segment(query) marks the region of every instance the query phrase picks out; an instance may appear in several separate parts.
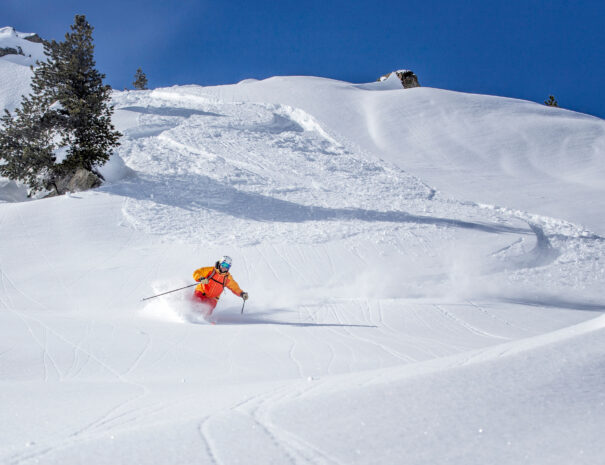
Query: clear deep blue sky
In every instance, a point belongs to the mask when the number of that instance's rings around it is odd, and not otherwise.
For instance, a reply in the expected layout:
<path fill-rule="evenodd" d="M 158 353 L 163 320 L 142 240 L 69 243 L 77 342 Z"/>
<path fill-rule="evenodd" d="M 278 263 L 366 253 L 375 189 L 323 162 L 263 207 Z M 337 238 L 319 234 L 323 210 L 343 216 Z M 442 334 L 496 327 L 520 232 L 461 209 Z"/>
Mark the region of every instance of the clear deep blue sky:
<path fill-rule="evenodd" d="M 282 0 L 217 1 L 213 0 L 121 0 L 90 1 L 78 0 L 0 0 L 0 26 L 12 26 L 23 32 L 36 32 L 44 38 L 61 40 L 77 14 L 85 14 L 94 28 L 96 66 L 107 76 L 106 82 L 116 88 L 132 87 L 134 71 L 140 66 L 148 76 L 150 87 L 184 84 L 212 85 L 234 83 L 246 78 L 264 78 L 276 75 L 314 75 L 355 82 L 369 82 L 394 69 L 411 69 L 418 75 L 421 85 L 459 91 L 515 97 L 540 102 L 553 93 L 562 107 L 605 118 L 605 0 L 570 1 L 566 0 L 402 0 L 398 1 Z"/>

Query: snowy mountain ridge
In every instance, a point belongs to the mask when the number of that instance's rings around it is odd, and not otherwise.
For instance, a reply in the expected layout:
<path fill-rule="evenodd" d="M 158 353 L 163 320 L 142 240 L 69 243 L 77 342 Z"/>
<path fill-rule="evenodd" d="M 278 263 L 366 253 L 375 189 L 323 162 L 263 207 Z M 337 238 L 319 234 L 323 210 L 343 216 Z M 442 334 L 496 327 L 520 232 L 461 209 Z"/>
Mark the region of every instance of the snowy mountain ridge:
<path fill-rule="evenodd" d="M 0 30 L 0 49 L 13 49 L 17 53 L 8 53 L 0 58 L 4 58 L 4 60 L 28 66 L 35 65 L 36 60 L 44 60 L 45 56 L 43 52 L 43 46 L 37 34 L 33 33 L 25 33 L 17 31 L 12 27 L 2 27 Z"/>
<path fill-rule="evenodd" d="M 9 49 L 7 54 L 0 57 L 0 110 L 7 109 L 11 111 L 20 105 L 22 95 L 27 95 L 30 91 L 30 82 L 32 73 L 29 67 L 35 65 L 36 60 L 44 60 L 43 45 L 27 40 L 28 37 L 37 36 L 33 33 L 24 33 L 16 31 L 13 27 L 4 27 L 0 29 L 0 49 Z"/>

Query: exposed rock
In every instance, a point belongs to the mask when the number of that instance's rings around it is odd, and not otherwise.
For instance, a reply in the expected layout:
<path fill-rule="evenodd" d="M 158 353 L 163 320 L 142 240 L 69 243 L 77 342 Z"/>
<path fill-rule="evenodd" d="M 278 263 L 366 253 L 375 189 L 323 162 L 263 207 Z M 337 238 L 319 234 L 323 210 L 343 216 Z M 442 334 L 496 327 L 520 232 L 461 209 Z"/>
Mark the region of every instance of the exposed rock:
<path fill-rule="evenodd" d="M 17 48 L 8 47 L 2 48 L 0 46 L 0 57 L 13 54 L 14 55 L 24 55 L 22 48 L 18 45 Z"/>
<path fill-rule="evenodd" d="M 92 172 L 82 168 L 78 168 L 75 173 L 66 175 L 57 179 L 55 183 L 56 190 L 50 193 L 47 197 L 65 194 L 67 192 L 76 192 L 83 191 L 98 187 L 103 183 L 99 176 Z"/>
<path fill-rule="evenodd" d="M 399 70 L 394 72 L 397 76 L 401 82 L 403 87 L 407 89 L 409 88 L 420 87 L 419 83 L 418 78 L 412 71 L 408 70 Z M 393 72 L 386 74 L 379 79 L 381 81 L 385 80 L 389 78 Z"/>
<path fill-rule="evenodd" d="M 89 171 L 82 168 L 79 168 L 70 180 L 67 185 L 67 189 L 72 192 L 82 191 L 98 187 L 102 184 L 100 177 L 92 172 Z"/>
<path fill-rule="evenodd" d="M 398 71 L 396 73 L 401 81 L 404 88 L 409 88 L 420 87 L 419 81 L 417 76 L 411 71 L 406 71 L 402 72 Z"/>
<path fill-rule="evenodd" d="M 26 37 L 23 37 L 23 39 L 34 43 L 44 43 L 44 40 L 35 33 L 31 35 Z"/>

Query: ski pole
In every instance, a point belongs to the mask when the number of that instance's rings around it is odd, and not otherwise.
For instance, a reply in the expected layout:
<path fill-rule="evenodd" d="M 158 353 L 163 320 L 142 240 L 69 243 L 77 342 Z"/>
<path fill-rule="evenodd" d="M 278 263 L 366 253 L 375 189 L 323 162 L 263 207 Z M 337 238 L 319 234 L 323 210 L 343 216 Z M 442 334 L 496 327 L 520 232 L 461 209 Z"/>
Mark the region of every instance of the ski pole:
<path fill-rule="evenodd" d="M 193 284 L 180 288 L 169 291 L 156 295 L 150 297 L 144 298 L 141 300 L 143 301 L 158 297 L 163 295 L 181 290 L 194 286 L 198 285 L 200 283 L 196 283 L 194 284 Z"/>
<path fill-rule="evenodd" d="M 246 300 L 244 300 L 243 303 L 242 308 L 240 314 L 243 314 L 245 304 Z"/>

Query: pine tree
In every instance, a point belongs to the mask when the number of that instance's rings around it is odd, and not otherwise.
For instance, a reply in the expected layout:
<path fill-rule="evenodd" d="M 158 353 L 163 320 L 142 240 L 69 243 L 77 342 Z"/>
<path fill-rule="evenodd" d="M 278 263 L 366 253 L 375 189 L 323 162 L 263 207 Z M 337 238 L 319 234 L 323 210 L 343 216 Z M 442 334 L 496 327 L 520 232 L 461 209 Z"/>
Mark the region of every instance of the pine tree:
<path fill-rule="evenodd" d="M 80 167 L 96 174 L 101 177 L 96 168 L 103 165 L 110 158 L 111 150 L 119 145 L 118 139 L 122 135 L 117 132 L 111 122 L 113 107 L 109 105 L 111 87 L 102 83 L 105 76 L 95 69 L 94 50 L 92 35 L 93 28 L 86 20 L 85 15 L 76 15 L 70 33 L 65 34 L 65 41 L 60 43 L 53 42 L 50 48 L 51 52 L 50 68 L 46 74 L 50 87 L 49 100 L 55 99 L 52 118 L 59 124 L 62 137 L 61 146 L 68 147 L 66 159 L 62 161 L 64 171 L 73 172 Z"/>
<path fill-rule="evenodd" d="M 32 80 L 32 95 L 22 97 L 21 107 L 15 110 L 14 117 L 7 109 L 0 121 L 0 175 L 25 183 L 30 187 L 30 195 L 38 191 L 51 189 L 58 174 L 54 152 L 58 148 L 57 139 L 58 133 L 53 126 L 51 113 L 45 112 L 45 107 L 40 103 L 43 99 L 39 82 L 40 76 L 36 71 Z M 49 43 L 45 43 L 45 52 L 48 56 Z"/>
<path fill-rule="evenodd" d="M 112 150 L 119 145 L 118 139 L 122 135 L 117 132 L 111 122 L 113 107 L 109 104 L 111 88 L 103 83 L 105 76 L 95 69 L 92 28 L 83 15 L 76 15 L 70 32 L 66 34 L 63 42 L 44 42 L 44 52 L 48 58 L 35 69 L 31 86 L 33 91 L 29 97 L 24 97 L 21 108 L 17 110 L 14 118 L 7 112 L 1 120 L 0 139 L 0 174 L 28 183 L 33 192 L 54 187 L 57 194 L 63 193 L 57 186 L 57 179 L 73 176 L 78 169 L 84 169 L 103 179 L 97 169 L 109 159 Z M 57 160 L 58 153 L 62 153 L 62 159 Z"/>
<path fill-rule="evenodd" d="M 147 78 L 145 74 L 140 67 L 139 67 L 136 72 L 134 78 L 135 76 L 135 80 L 133 83 L 134 88 L 138 90 L 147 90 L 148 88 L 147 86 L 148 82 Z"/>
<path fill-rule="evenodd" d="M 45 189 L 50 190 L 54 182 L 56 175 L 53 168 L 56 160 L 54 153 L 53 133 L 49 126 L 45 124 L 39 113 L 35 111 L 31 98 L 25 97 L 21 108 L 16 110 L 14 118 L 7 109 L 0 121 L 0 159 L 4 163 L 0 163 L 0 175 L 13 180 L 21 181 L 30 187 L 30 194 Z"/>
<path fill-rule="evenodd" d="M 548 106 L 557 107 L 559 106 L 557 101 L 553 95 L 549 95 L 549 99 L 546 101 L 544 101 L 544 104 Z"/>

